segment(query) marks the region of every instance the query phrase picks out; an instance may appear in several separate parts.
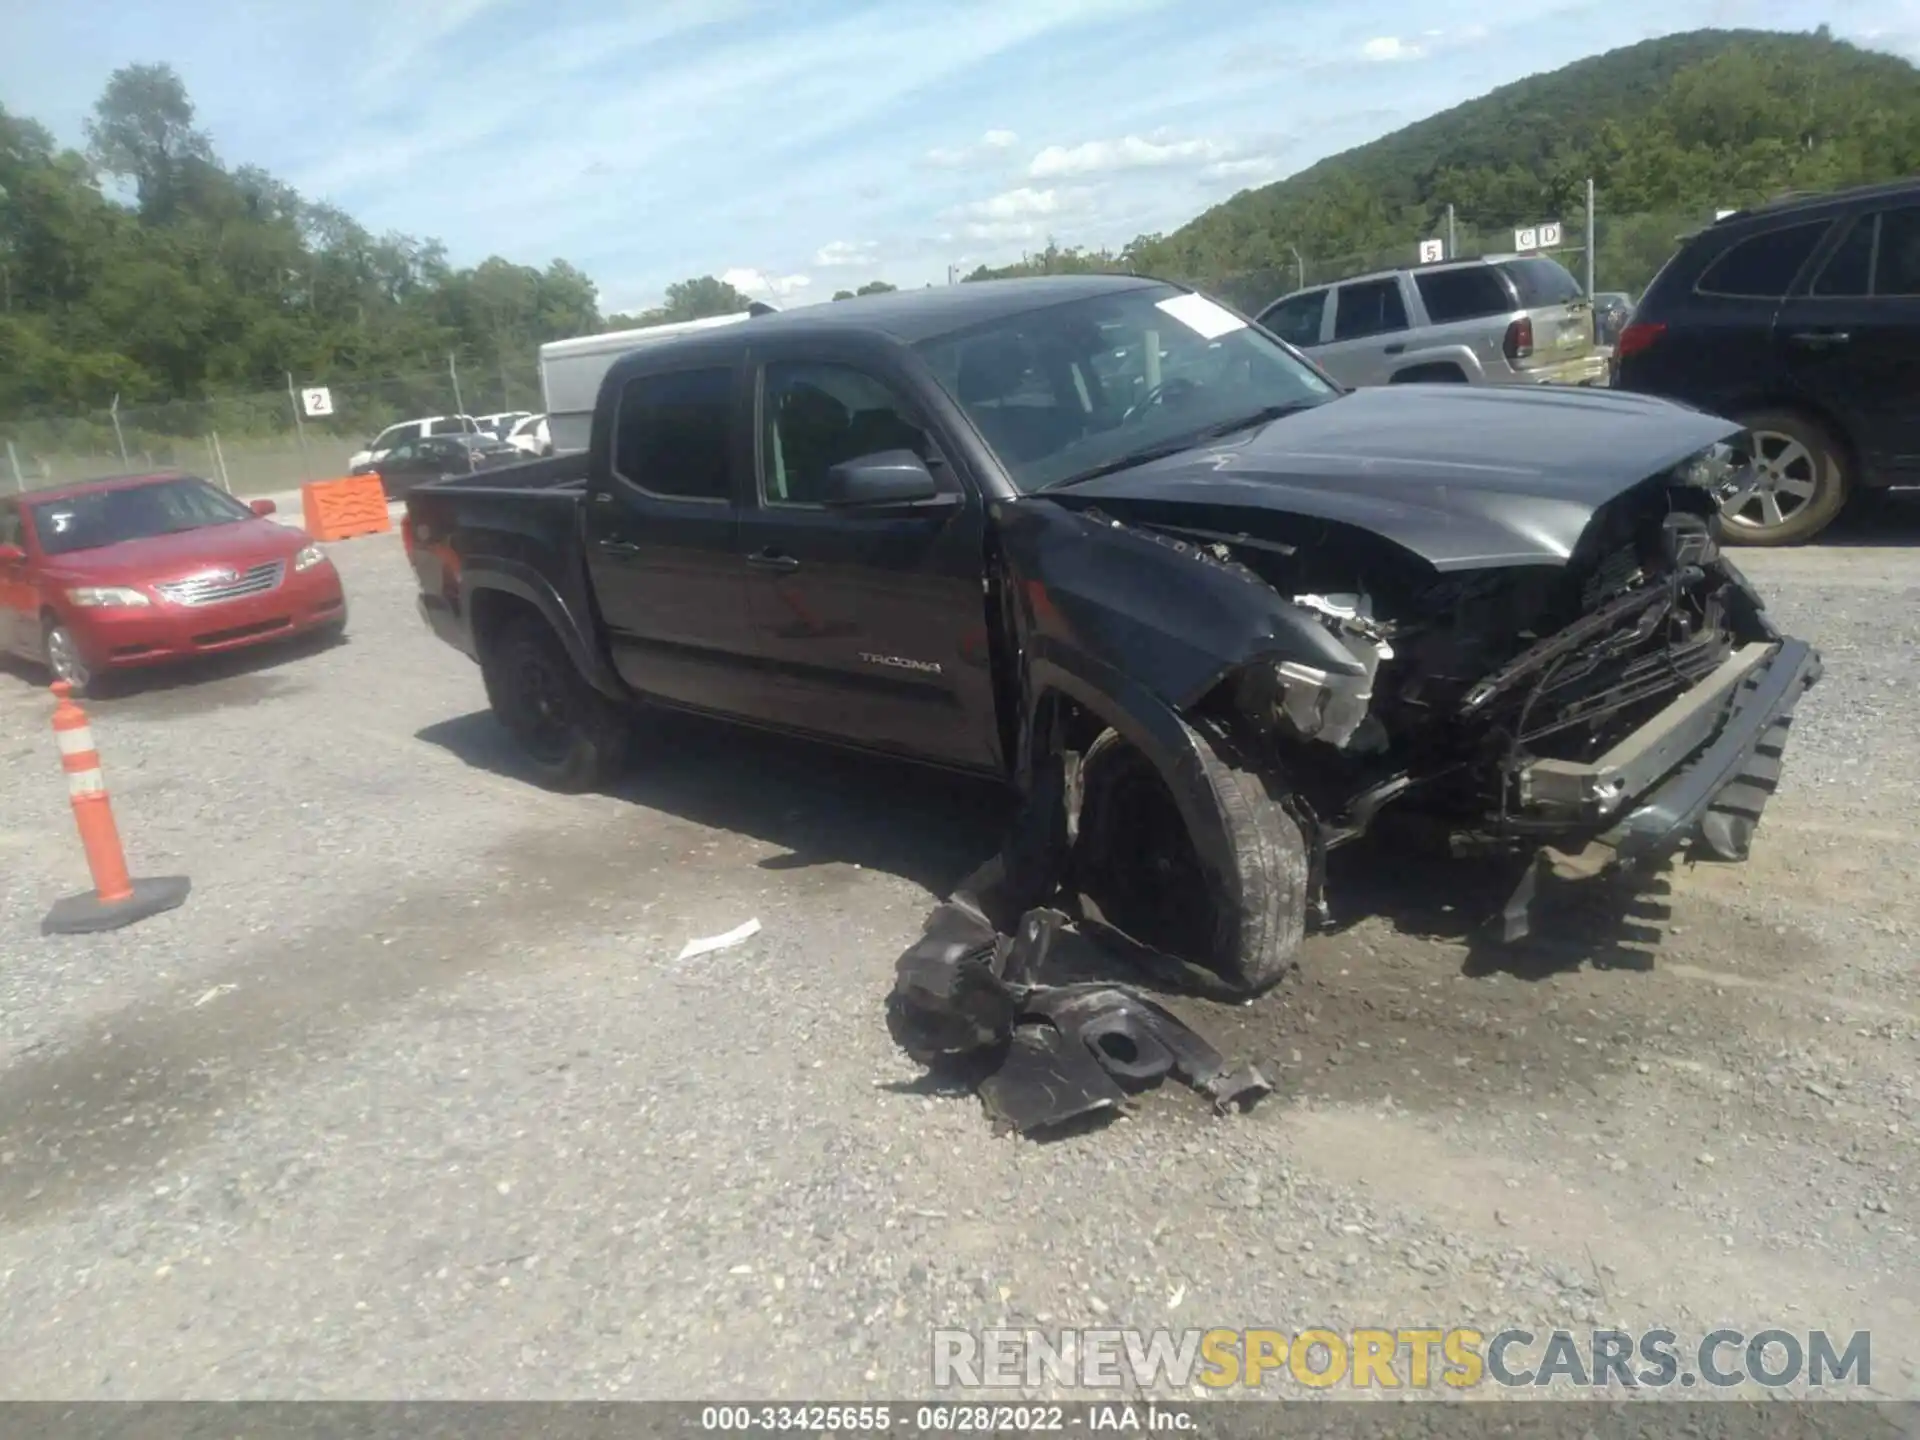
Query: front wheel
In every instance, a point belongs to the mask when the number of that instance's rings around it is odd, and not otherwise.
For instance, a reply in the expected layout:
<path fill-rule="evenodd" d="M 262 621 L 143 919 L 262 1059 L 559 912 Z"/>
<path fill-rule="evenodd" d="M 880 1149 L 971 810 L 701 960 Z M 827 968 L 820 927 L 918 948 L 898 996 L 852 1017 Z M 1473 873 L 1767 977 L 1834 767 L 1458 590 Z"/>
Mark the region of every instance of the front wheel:
<path fill-rule="evenodd" d="M 626 762 L 630 727 L 624 710 L 590 686 L 557 636 L 543 619 L 528 614 L 511 620 L 483 652 L 482 675 L 490 705 L 538 783 L 563 794 L 590 791 L 614 779 Z"/>
<path fill-rule="evenodd" d="M 1211 799 L 1226 833 L 1231 857 L 1230 873 L 1213 875 L 1203 863 L 1170 791 L 1148 757 L 1109 729 L 1086 752 L 1079 771 L 1080 803 L 1073 864 L 1076 885 L 1109 922 L 1138 941 L 1213 972 L 1239 994 L 1254 995 L 1271 988 L 1291 969 L 1304 932 L 1309 873 L 1307 846 L 1298 824 L 1263 778 L 1226 755 L 1204 732 L 1189 727 Z"/>
<path fill-rule="evenodd" d="M 59 620 L 49 617 L 43 625 L 43 652 L 48 670 L 55 682 L 67 682 L 76 698 L 97 695 L 102 688 L 72 632 Z"/>
<path fill-rule="evenodd" d="M 1730 545 L 1779 546 L 1801 543 L 1820 533 L 1839 515 L 1847 501 L 1852 481 L 1844 448 L 1826 428 L 1793 411 L 1765 411 L 1741 417 L 1752 438 L 1755 483 L 1725 500 L 1721 508 L 1723 537 Z"/>

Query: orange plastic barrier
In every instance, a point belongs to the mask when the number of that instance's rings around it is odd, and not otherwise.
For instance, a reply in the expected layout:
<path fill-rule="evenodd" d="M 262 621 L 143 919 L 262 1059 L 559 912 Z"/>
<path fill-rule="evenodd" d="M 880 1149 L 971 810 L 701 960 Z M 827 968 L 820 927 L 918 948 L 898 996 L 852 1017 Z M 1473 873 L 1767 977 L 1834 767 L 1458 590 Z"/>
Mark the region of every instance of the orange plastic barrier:
<path fill-rule="evenodd" d="M 305 484 L 301 488 L 304 526 L 316 540 L 329 541 L 387 532 L 392 529 L 387 500 L 381 479 L 376 473 Z"/>

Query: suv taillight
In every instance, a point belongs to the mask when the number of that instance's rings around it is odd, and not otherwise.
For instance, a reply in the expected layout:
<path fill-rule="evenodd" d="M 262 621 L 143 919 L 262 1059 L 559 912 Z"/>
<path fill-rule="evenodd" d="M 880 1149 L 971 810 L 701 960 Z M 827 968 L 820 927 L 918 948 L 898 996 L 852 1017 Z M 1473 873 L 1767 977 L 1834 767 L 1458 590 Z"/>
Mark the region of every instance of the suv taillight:
<path fill-rule="evenodd" d="M 1615 357 L 1621 358 L 1644 351 L 1652 347 L 1666 330 L 1665 323 L 1635 322 L 1626 325 L 1620 333 L 1615 346 Z"/>
<path fill-rule="evenodd" d="M 1523 316 L 1510 324 L 1504 338 L 1503 349 L 1506 356 L 1511 362 L 1529 358 L 1533 352 L 1534 338 L 1533 325 L 1530 317 Z"/>

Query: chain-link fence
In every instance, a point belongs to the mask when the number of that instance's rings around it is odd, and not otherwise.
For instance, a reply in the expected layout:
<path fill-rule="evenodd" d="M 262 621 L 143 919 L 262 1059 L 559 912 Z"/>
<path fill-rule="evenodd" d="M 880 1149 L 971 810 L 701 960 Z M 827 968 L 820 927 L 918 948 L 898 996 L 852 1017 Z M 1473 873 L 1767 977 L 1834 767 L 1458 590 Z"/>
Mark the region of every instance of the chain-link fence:
<path fill-rule="evenodd" d="M 295 376 L 280 390 L 43 418 L 0 419 L 0 487 L 23 489 L 144 469 L 179 467 L 220 481 L 237 494 L 260 494 L 346 473 L 351 457 L 385 427 L 404 419 L 454 413 L 481 414 L 543 407 L 535 355 L 513 359 L 452 357 L 438 368 L 388 378 L 331 383 L 323 376 Z M 1277 236 L 1269 241 L 1270 263 L 1257 268 L 1177 276 L 1252 314 L 1296 289 L 1418 263 L 1422 240 L 1447 242 L 1444 224 L 1393 247 L 1333 256 L 1307 252 Z M 1596 206 L 1594 289 L 1637 297 L 1683 236 L 1712 221 L 1713 209 L 1612 215 Z M 1453 222 L 1452 259 L 1530 250 L 1558 260 L 1585 283 L 1587 218 L 1579 208 L 1556 216 L 1528 216 L 1503 224 Z M 327 387 L 332 414 L 309 418 L 297 398 L 301 388 Z M 1029 262 L 1031 270 L 1100 268 L 1100 261 L 1069 251 L 1048 264 Z M 1551 222 L 1559 226 L 1557 238 L 1541 228 Z"/>
<path fill-rule="evenodd" d="M 121 406 L 76 416 L 0 418 L 0 492 L 142 471 L 175 468 L 207 476 L 239 495 L 257 495 L 346 474 L 351 460 L 381 430 L 398 421 L 437 415 L 537 411 L 542 405 L 536 358 L 464 363 L 456 357 L 437 370 L 341 383 L 295 375 L 283 389 L 151 405 Z M 300 392 L 324 386 L 332 413 L 307 415 Z"/>
<path fill-rule="evenodd" d="M 1461 259 L 1526 252 L 1546 255 L 1560 262 L 1584 285 L 1586 278 L 1587 218 L 1582 208 L 1546 220 L 1534 216 L 1514 223 L 1473 225 L 1456 220 L 1449 252 L 1444 226 L 1429 234 L 1414 234 L 1398 246 L 1331 256 L 1310 254 L 1285 244 L 1271 263 L 1260 268 L 1180 277 L 1251 314 L 1294 291 L 1374 272 L 1409 267 L 1421 262 L 1421 241 L 1437 242 L 1446 258 Z M 1595 206 L 1593 287 L 1596 293 L 1624 293 L 1637 298 L 1683 237 L 1712 222 L 1713 210 L 1610 214 Z M 1558 225 L 1558 243 L 1542 244 L 1543 230 L 1553 240 L 1549 225 Z"/>

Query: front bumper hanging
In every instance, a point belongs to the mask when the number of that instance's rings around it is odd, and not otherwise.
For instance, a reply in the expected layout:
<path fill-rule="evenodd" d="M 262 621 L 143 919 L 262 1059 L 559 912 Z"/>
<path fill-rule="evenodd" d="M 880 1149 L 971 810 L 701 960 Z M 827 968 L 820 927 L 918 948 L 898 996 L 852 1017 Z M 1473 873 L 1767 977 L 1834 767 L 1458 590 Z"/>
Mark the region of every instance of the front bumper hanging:
<path fill-rule="evenodd" d="M 1717 859 L 1735 861 L 1747 858 L 1751 837 L 1778 782 L 1787 732 L 1799 698 L 1820 679 L 1824 666 L 1819 653 L 1803 641 L 1788 639 L 1775 644 L 1742 646 L 1717 670 L 1596 761 L 1584 765 L 1555 761 L 1536 762 L 1520 777 L 1524 794 L 1541 807 L 1600 815 L 1624 812 L 1588 846 L 1600 863 L 1581 866 L 1590 873 L 1650 870 L 1695 840 Z M 1504 938 L 1510 941 L 1526 936 L 1539 875 L 1547 860 L 1540 850 L 1502 912 Z"/>

